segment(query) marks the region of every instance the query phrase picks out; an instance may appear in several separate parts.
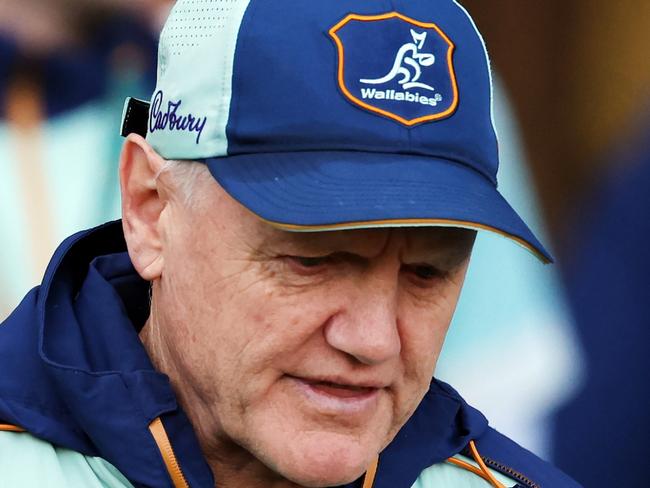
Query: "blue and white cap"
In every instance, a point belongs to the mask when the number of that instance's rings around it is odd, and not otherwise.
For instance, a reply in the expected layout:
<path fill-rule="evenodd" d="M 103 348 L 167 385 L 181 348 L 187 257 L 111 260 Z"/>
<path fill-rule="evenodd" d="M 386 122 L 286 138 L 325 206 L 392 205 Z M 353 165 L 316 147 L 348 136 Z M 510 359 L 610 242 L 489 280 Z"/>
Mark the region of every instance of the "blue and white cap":
<path fill-rule="evenodd" d="M 403 226 L 447 226 L 492 230 L 521 244 L 545 262 L 552 261 L 548 253 L 497 190 L 498 148 L 492 116 L 492 91 L 489 61 L 483 41 L 467 11 L 456 0 L 335 0 L 178 0 L 163 30 L 159 50 L 158 84 L 149 104 L 131 100 L 125 112 L 123 132 L 141 132 L 160 155 L 167 159 L 205 161 L 215 179 L 230 195 L 263 220 L 284 230 L 315 231 Z"/>

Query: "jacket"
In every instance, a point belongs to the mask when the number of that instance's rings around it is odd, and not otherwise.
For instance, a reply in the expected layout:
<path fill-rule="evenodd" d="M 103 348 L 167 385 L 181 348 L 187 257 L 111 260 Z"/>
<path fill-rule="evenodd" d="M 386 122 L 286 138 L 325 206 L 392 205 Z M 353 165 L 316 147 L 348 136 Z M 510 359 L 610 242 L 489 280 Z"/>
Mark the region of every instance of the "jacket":
<path fill-rule="evenodd" d="M 99 471 L 108 470 L 113 478 L 137 487 L 214 487 L 213 475 L 203 456 L 191 424 L 178 404 L 168 378 L 155 370 L 138 336 L 149 315 L 149 283 L 142 280 L 135 271 L 127 254 L 121 224 L 118 220 L 72 236 L 59 247 L 46 271 L 42 284 L 30 292 L 18 307 L 0 327 L 0 425 L 0 429 L 14 433 L 0 432 L 0 449 L 7 445 L 8 437 L 30 436 L 50 447 L 83 456 L 91 464 L 96 461 Z M 474 469 L 469 475 L 487 477 L 486 470 L 507 486 L 530 488 L 575 488 L 580 486 L 561 472 L 491 428 L 483 415 L 465 402 L 453 388 L 434 378 L 423 401 L 389 446 L 380 455 L 377 470 L 343 488 L 423 488 L 442 471 L 436 467 Z"/>

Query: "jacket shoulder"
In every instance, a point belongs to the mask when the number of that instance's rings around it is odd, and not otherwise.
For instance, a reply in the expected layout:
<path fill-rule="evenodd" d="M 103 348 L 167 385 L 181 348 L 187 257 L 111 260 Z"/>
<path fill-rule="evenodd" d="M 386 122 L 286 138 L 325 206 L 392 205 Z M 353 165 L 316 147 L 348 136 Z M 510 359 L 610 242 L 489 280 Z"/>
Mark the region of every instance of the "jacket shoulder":
<path fill-rule="evenodd" d="M 115 468 L 103 459 L 95 457 L 89 457 L 68 449 L 58 447 L 37 438 L 27 433 L 0 432 L 0 486 L 18 486 L 26 488 L 37 488 L 45 486 L 52 488 L 133 488 L 126 478 Z"/>
<path fill-rule="evenodd" d="M 487 466 L 501 472 L 514 479 L 523 487 L 530 488 L 583 488 L 578 483 L 553 465 L 545 461 L 494 429 L 488 428 L 482 436 L 476 440 L 477 446 Z"/>

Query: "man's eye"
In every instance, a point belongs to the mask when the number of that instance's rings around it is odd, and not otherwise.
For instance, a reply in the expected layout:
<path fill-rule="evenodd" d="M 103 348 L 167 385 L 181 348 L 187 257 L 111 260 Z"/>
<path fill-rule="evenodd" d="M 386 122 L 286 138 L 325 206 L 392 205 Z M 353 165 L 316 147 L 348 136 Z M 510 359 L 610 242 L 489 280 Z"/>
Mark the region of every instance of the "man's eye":
<path fill-rule="evenodd" d="M 329 256 L 312 257 L 296 256 L 287 256 L 286 258 L 291 265 L 291 267 L 295 270 L 299 272 L 315 272 L 319 271 L 322 266 L 328 264 L 331 260 Z"/>
<path fill-rule="evenodd" d="M 440 277 L 441 273 L 438 269 L 432 266 L 428 265 L 415 265 L 410 267 L 411 272 L 418 278 L 422 280 L 431 280 Z"/>
<path fill-rule="evenodd" d="M 295 256 L 291 258 L 301 266 L 307 268 L 312 268 L 317 267 L 327 262 L 327 257 L 301 257 Z"/>

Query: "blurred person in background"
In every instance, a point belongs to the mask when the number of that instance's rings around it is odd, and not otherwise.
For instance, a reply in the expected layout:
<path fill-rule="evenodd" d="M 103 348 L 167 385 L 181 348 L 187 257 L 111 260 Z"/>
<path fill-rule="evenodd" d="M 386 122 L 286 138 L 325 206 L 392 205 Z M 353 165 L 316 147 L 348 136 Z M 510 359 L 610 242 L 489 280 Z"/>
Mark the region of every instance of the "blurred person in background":
<path fill-rule="evenodd" d="M 610 153 L 609 157 L 617 162 L 617 167 L 606 172 L 589 197 L 585 199 L 575 213 L 572 246 L 568 249 L 565 270 L 567 287 L 587 362 L 586 382 L 576 399 L 558 411 L 555 429 L 555 459 L 573 473 L 587 486 L 644 486 L 647 482 L 647 473 L 642 463 L 630 461 L 643 459 L 650 454 L 646 439 L 650 433 L 650 358 L 647 349 L 650 339 L 650 257 L 648 250 L 650 235 L 650 145 L 647 135 L 650 126 L 647 118 L 624 142 L 621 148 Z M 607 454 L 597 462 L 584 455 L 584 450 Z M 585 449 L 574 449 L 579 444 Z"/>
<path fill-rule="evenodd" d="M 553 308 L 552 304 L 557 304 L 557 299 L 553 298 L 552 293 L 548 295 L 550 296 L 549 300 L 541 308 L 537 307 L 537 308 L 533 307 L 533 315 L 537 315 L 540 310 L 544 308 Z M 560 328 L 562 327 L 561 325 L 564 319 L 560 318 L 559 321 L 557 318 L 553 318 L 549 321 L 552 325 L 554 322 L 560 324 Z M 565 341 L 564 344 L 566 344 L 566 336 L 563 332 L 558 335 L 554 335 L 555 338 L 560 338 Z M 557 317 L 561 317 L 563 313 L 560 306 L 560 311 L 555 310 L 553 315 Z M 552 378 L 548 378 L 549 383 L 553 383 Z M 518 300 L 520 301 L 522 295 L 519 293 Z M 527 405 L 523 408 L 528 409 L 531 405 Z M 539 303 L 544 303 L 544 300 L 540 300 Z M 483 334 L 485 332 L 478 332 L 479 334 Z M 522 314 L 518 310 L 517 314 Z M 504 289 L 507 290 L 507 286 L 505 286 Z M 96 174 L 92 176 L 96 178 Z M 487 325 L 484 323 L 480 325 Z M 92 201 L 92 198 L 88 199 Z M 506 332 L 504 335 L 508 335 Z M 565 388 L 559 388 L 562 390 Z M 541 446 L 540 449 L 544 449 Z M 483 343 L 486 345 L 488 344 Z M 551 307 L 548 306 L 551 305 Z M 544 443 L 541 444 L 544 445 Z"/>
<path fill-rule="evenodd" d="M 0 110 L 4 119 L 0 124 L 0 200 L 4 211 L 0 213 L 0 225 L 3 235 L 3 252 L 0 256 L 0 268 L 4 271 L 0 276 L 0 315 L 5 316 L 27 288 L 40 281 L 50 255 L 60 241 L 80 226 L 86 227 L 119 216 L 119 194 L 117 190 L 117 161 L 121 142 L 119 138 L 119 114 L 125 97 L 130 94 L 141 95 L 150 92 L 155 82 L 155 36 L 172 2 L 156 1 L 6 0 L 0 3 Z"/>
<path fill-rule="evenodd" d="M 488 38 L 494 62 L 503 77 L 516 110 L 547 223 L 553 235 L 584 362 L 576 396 L 548 417 L 554 429 L 550 448 L 554 460 L 587 487 L 648 486 L 642 460 L 650 454 L 645 438 L 650 432 L 648 422 L 648 359 L 643 347 L 647 344 L 648 268 L 645 250 L 650 214 L 648 202 L 647 117 L 650 94 L 650 59 L 645 52 L 650 43 L 650 3 L 627 0 L 613 2 L 606 0 L 527 2 L 466 0 Z M 546 361 L 555 363 L 554 353 Z"/>

